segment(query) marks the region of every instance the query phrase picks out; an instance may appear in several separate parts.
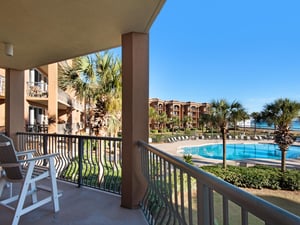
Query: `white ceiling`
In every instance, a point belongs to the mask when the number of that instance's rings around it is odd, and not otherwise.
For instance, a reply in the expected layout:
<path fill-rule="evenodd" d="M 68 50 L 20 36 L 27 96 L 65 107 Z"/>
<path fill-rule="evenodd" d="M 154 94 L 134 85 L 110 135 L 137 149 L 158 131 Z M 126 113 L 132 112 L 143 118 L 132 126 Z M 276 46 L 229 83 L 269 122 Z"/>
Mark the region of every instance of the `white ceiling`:
<path fill-rule="evenodd" d="M 113 48 L 121 45 L 121 35 L 130 32 L 148 32 L 163 5 L 166 0 L 0 0 L 0 67 L 22 70 L 52 63 L 102 50 Z M 11 43 L 14 48 L 14 53 L 12 57 L 5 54 L 4 43 Z"/>

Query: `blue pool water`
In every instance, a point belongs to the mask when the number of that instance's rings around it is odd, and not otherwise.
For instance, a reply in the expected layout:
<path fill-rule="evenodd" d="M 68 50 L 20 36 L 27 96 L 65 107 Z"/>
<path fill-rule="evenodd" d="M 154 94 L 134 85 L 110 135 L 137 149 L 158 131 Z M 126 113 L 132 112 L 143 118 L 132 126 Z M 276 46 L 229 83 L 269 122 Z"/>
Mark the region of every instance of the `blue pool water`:
<path fill-rule="evenodd" d="M 226 159 L 231 160 L 253 159 L 257 158 L 264 159 L 270 159 L 281 160 L 281 152 L 277 145 L 273 144 L 227 144 L 226 151 Z M 213 144 L 209 145 L 206 145 L 190 147 L 183 147 L 183 154 L 190 154 L 197 155 L 208 158 L 217 159 L 223 159 L 223 149 L 222 144 Z M 287 152 L 286 157 L 287 159 L 292 158 L 300 158 L 300 146 L 290 146 Z"/>

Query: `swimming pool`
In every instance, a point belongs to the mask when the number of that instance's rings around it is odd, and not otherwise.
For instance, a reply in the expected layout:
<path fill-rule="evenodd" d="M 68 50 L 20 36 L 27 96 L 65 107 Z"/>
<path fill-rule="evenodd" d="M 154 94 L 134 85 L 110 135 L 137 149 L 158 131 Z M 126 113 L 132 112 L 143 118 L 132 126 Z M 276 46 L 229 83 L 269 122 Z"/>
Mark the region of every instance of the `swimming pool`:
<path fill-rule="evenodd" d="M 256 159 L 258 158 L 263 159 L 270 159 L 281 160 L 281 152 L 278 145 L 272 144 L 226 144 L 226 159 L 231 160 Z M 223 160 L 223 149 L 222 144 L 211 144 L 207 145 L 188 147 L 183 147 L 183 154 L 189 154 L 198 155 L 206 158 L 219 159 Z M 287 159 L 296 158 L 300 158 L 300 146 L 290 146 L 287 152 L 286 157 Z"/>

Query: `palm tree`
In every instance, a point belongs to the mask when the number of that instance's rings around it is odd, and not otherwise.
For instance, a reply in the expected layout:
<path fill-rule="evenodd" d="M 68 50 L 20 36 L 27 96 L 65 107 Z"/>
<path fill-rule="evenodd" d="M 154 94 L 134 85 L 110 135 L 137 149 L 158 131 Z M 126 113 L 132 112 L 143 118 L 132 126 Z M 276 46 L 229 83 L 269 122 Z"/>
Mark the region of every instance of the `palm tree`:
<path fill-rule="evenodd" d="M 165 112 L 161 112 L 163 113 L 159 114 L 159 119 L 158 117 L 159 124 L 159 128 L 163 130 L 164 130 L 166 124 L 168 120 L 167 115 Z"/>
<path fill-rule="evenodd" d="M 157 112 L 154 107 L 149 107 L 149 122 L 151 129 L 156 129 L 156 124 L 158 123 L 159 117 L 158 113 Z"/>
<path fill-rule="evenodd" d="M 245 120 L 249 118 L 249 116 L 245 109 L 238 103 L 235 103 L 240 105 L 236 105 L 236 109 L 232 111 L 231 116 L 231 122 L 233 122 L 234 128 L 234 135 L 236 135 L 236 132 L 237 122 L 243 120 L 244 124 L 244 133 L 245 131 Z"/>
<path fill-rule="evenodd" d="M 85 113 L 84 120 L 84 126 L 86 129 L 87 125 L 88 115 L 91 114 L 87 111 L 91 109 L 91 104 L 94 97 L 97 86 L 97 79 L 96 74 L 94 69 L 93 60 L 91 56 L 84 56 L 82 57 L 78 57 L 73 60 L 71 65 L 67 63 L 60 66 L 59 70 L 58 83 L 59 87 L 65 91 L 69 89 L 74 90 L 77 97 L 82 101 L 84 101 L 84 115 Z"/>
<path fill-rule="evenodd" d="M 244 130 L 244 134 L 246 130 L 246 120 L 250 118 L 249 114 L 243 109 L 241 109 L 239 113 L 240 114 L 240 118 L 243 120 Z"/>
<path fill-rule="evenodd" d="M 96 114 L 95 111 L 99 115 L 102 125 L 105 124 L 107 129 L 107 133 L 112 136 L 116 136 L 121 127 L 121 91 L 122 84 L 121 62 L 119 58 L 114 58 L 112 54 L 106 51 L 104 54 L 97 53 L 93 55 L 85 56 L 74 59 L 72 65 L 67 64 L 61 67 L 59 78 L 59 84 L 61 88 L 65 90 L 69 88 L 74 90 L 79 97 L 79 98 L 84 100 L 85 110 L 85 118 L 87 118 L 87 115 Z M 99 172 L 98 179 L 100 182 L 104 169 L 99 163 Z M 103 161 L 104 155 L 97 152 L 98 160 L 99 162 Z M 90 133 L 91 131 L 91 115 L 89 121 Z M 85 128 L 87 127 L 87 119 L 85 119 Z M 96 109 L 92 107 L 92 103 L 96 105 Z M 86 111 L 88 105 L 89 113 Z"/>
<path fill-rule="evenodd" d="M 85 129 L 89 120 L 90 129 L 91 127 L 91 117 L 96 110 L 100 118 L 101 122 L 100 124 L 105 124 L 104 121 L 107 121 L 108 130 L 113 131 L 120 129 L 121 123 L 121 89 L 122 85 L 121 66 L 121 62 L 119 58 L 113 56 L 112 53 L 106 52 L 104 54 L 96 53 L 96 54 L 80 57 L 74 59 L 71 65 L 67 64 L 62 65 L 59 72 L 59 86 L 64 90 L 70 89 L 75 91 L 76 95 L 82 100 L 84 101 L 85 110 Z M 97 108 L 93 108 L 94 104 Z M 110 134 L 116 133 L 114 131 Z"/>
<path fill-rule="evenodd" d="M 269 125 L 274 124 L 275 130 L 274 134 L 275 136 L 274 142 L 277 143 L 281 151 L 281 171 L 284 172 L 286 171 L 286 152 L 291 144 L 294 142 L 294 138 L 290 130 L 290 125 L 295 118 L 298 117 L 300 108 L 300 102 L 292 101 L 286 98 L 281 98 L 276 100 L 272 103 L 265 105 L 262 114 L 264 122 L 265 120 Z"/>
<path fill-rule="evenodd" d="M 214 122 L 218 124 L 218 128 L 219 127 L 222 134 L 223 146 L 223 167 L 225 170 L 227 166 L 226 161 L 226 135 L 229 122 L 232 120 L 232 116 L 236 113 L 236 111 L 240 110 L 244 107 L 239 103 L 240 102 L 234 101 L 230 104 L 224 99 L 220 99 L 222 100 L 213 100 L 211 103 L 211 118 Z"/>
<path fill-rule="evenodd" d="M 188 115 L 185 115 L 183 118 L 183 122 L 182 120 L 184 128 L 185 130 L 190 127 L 192 121 L 192 117 Z"/>
<path fill-rule="evenodd" d="M 121 121 L 122 99 L 122 80 L 121 61 L 118 57 L 114 57 L 112 53 L 106 51 L 102 54 L 98 53 L 95 54 L 95 68 L 98 79 L 97 78 L 98 88 L 95 94 L 96 104 L 101 106 L 101 113 L 100 120 L 113 120 L 115 121 L 108 122 L 109 130 L 120 130 L 121 126 Z"/>
<path fill-rule="evenodd" d="M 200 126 L 202 130 L 202 134 L 204 131 L 204 127 L 205 127 L 209 126 L 210 122 L 210 114 L 206 113 L 203 114 L 202 113 L 199 119 L 199 126 Z"/>
<path fill-rule="evenodd" d="M 169 129 L 170 127 L 172 131 L 172 135 L 174 132 L 175 126 L 177 130 L 178 129 L 180 121 L 178 116 L 174 115 L 171 115 L 171 117 L 168 117 L 168 122 L 167 122 L 169 125 Z"/>
<path fill-rule="evenodd" d="M 254 122 L 254 136 L 256 136 L 256 131 L 257 123 L 259 123 L 260 122 L 262 117 L 261 113 L 257 112 L 252 112 L 250 116 L 253 118 Z"/>

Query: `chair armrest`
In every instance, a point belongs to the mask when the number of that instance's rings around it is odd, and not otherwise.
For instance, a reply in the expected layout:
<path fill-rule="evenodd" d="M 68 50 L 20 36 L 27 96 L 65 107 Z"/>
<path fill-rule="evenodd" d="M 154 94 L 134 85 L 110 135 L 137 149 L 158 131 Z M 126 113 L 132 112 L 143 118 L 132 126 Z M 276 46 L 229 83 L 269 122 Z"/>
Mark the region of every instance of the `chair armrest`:
<path fill-rule="evenodd" d="M 4 168 L 9 168 L 21 166 L 20 165 L 19 163 L 2 163 L 4 164 L 0 164 L 1 167 Z"/>
<path fill-rule="evenodd" d="M 58 153 L 52 153 L 54 154 L 49 154 L 36 157 L 27 159 L 19 160 L 17 161 L 21 163 L 35 161 L 46 159 L 48 159 L 56 156 L 60 154 Z"/>
<path fill-rule="evenodd" d="M 35 153 L 37 151 L 35 150 L 30 150 L 26 151 L 18 151 L 16 152 L 16 156 L 21 156 Z"/>

